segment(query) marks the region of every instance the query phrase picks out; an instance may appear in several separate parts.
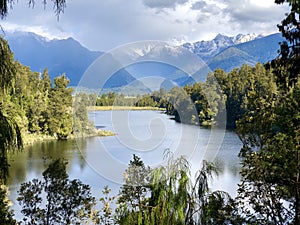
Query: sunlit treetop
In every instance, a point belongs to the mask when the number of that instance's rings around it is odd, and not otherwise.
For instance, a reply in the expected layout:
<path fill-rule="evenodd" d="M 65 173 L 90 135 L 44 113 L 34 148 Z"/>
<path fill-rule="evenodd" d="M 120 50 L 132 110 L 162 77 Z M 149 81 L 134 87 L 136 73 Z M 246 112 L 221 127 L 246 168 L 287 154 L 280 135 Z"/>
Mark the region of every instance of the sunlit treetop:
<path fill-rule="evenodd" d="M 0 0 L 0 13 L 1 19 L 4 19 L 8 14 L 9 9 L 12 9 L 14 4 L 19 2 L 17 1 L 19 0 Z M 66 6 L 66 0 L 52 0 L 50 1 L 53 2 L 53 8 L 55 13 L 58 18 L 60 14 L 63 13 Z M 34 7 L 36 0 L 27 0 L 29 8 L 30 7 Z M 48 1 L 46 0 L 41 0 L 44 5 L 45 7 Z M 49 2 L 50 0 L 48 0 Z"/>

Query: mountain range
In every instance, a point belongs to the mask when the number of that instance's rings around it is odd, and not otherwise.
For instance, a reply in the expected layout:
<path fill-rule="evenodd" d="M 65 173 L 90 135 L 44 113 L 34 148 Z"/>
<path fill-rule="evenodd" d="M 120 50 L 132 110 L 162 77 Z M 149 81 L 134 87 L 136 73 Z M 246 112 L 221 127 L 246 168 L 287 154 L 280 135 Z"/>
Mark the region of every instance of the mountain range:
<path fill-rule="evenodd" d="M 213 40 L 205 41 L 200 41 L 192 43 L 186 43 L 182 46 L 188 49 L 192 52 L 196 54 L 200 57 L 205 61 L 207 62 L 223 50 L 230 46 L 232 46 L 251 41 L 263 37 L 262 35 L 250 34 L 245 35 L 241 34 L 240 34 L 236 36 L 230 37 L 220 34 L 218 34 Z"/>
<path fill-rule="evenodd" d="M 227 72 L 244 64 L 254 65 L 258 62 L 264 63 L 276 57 L 279 47 L 278 43 L 283 40 L 280 33 L 265 36 L 252 34 L 244 35 L 240 34 L 234 37 L 230 37 L 219 34 L 213 40 L 190 43 L 186 43 L 178 47 L 169 45 L 162 43 L 150 43 L 143 46 L 138 45 L 128 53 L 124 53 L 123 58 L 130 58 L 131 62 L 140 62 L 127 65 L 114 73 L 105 83 L 104 88 L 110 90 L 119 90 L 123 87 L 130 84 L 135 85 L 147 92 L 152 88 L 147 88 L 148 83 L 144 86 L 142 80 L 150 76 L 166 79 L 163 83 L 169 87 L 177 85 L 183 85 L 197 81 L 201 81 L 205 80 L 206 73 L 217 68 L 221 68 Z M 84 47 L 77 41 L 72 38 L 50 40 L 36 34 L 28 32 L 15 32 L 11 33 L 7 32 L 3 38 L 7 39 L 11 49 L 14 53 L 15 59 L 26 65 L 30 66 L 31 70 L 41 72 L 47 67 L 51 78 L 64 73 L 71 79 L 70 85 L 77 86 L 82 76 L 92 63 L 101 56 L 111 54 L 98 51 L 92 51 Z M 198 59 L 206 65 L 205 70 L 199 75 L 187 73 L 192 70 L 190 68 L 183 72 L 182 67 L 193 60 Z M 118 59 L 111 55 L 111 61 L 118 61 Z M 112 64 L 118 64 L 118 62 L 113 62 Z M 189 56 L 190 53 L 195 56 Z"/>

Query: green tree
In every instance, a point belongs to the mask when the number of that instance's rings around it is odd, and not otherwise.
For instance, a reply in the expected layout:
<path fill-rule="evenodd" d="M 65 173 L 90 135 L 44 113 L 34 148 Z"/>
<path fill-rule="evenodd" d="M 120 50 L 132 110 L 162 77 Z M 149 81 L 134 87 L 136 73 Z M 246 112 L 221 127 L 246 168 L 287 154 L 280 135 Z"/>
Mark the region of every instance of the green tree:
<path fill-rule="evenodd" d="M 135 159 L 131 163 L 125 175 L 125 180 L 132 180 L 127 184 L 123 185 L 120 200 L 124 203 L 120 205 L 117 210 L 117 222 L 120 224 L 128 224 L 132 225 L 136 224 L 140 225 L 161 224 L 184 224 L 185 216 L 185 211 L 187 207 L 189 185 L 188 172 L 188 162 L 182 158 L 177 160 L 169 159 L 167 166 L 162 166 L 147 173 L 145 173 L 144 165 L 140 158 L 134 157 Z M 129 189 L 129 194 L 124 192 Z M 146 179 L 147 176 L 150 180 Z M 133 184 L 127 185 L 133 182 Z"/>
<path fill-rule="evenodd" d="M 152 96 L 145 94 L 147 95 L 144 95 L 139 98 L 138 99 L 135 104 L 135 106 L 142 107 L 148 106 L 153 107 L 157 106 L 156 105 L 156 103 Z"/>
<path fill-rule="evenodd" d="M 300 104 L 299 93 L 300 86 L 299 81 L 299 49 L 300 45 L 299 38 L 299 10 L 300 2 L 295 0 L 287 1 L 274 1 L 278 4 L 288 2 L 291 7 L 291 11 L 278 27 L 287 41 L 281 43 L 280 56 L 265 66 L 268 73 L 273 73 L 277 88 L 271 88 L 274 83 L 271 79 L 270 85 L 263 89 L 254 89 L 252 88 L 244 102 L 248 106 L 247 111 L 243 118 L 239 121 L 239 131 L 243 144 L 243 148 L 241 152 L 242 157 L 242 182 L 239 191 L 239 202 L 242 207 L 243 213 L 249 223 L 268 224 L 300 224 L 300 196 L 299 198 L 300 188 L 299 176 L 300 172 L 300 131 L 299 108 Z"/>
<path fill-rule="evenodd" d="M 5 185 L 1 185 L 0 188 L 0 220 L 2 224 L 9 225 L 15 225 L 16 223 L 16 222 L 13 218 L 13 213 L 9 206 L 10 200 L 9 202 L 7 191 L 7 189 Z"/>
<path fill-rule="evenodd" d="M 174 115 L 174 117 L 175 121 L 190 124 L 197 122 L 198 115 L 189 93 L 188 87 L 183 88 L 177 87 L 175 87 L 169 90 L 167 97 L 167 109 L 166 107 L 167 114 Z"/>
<path fill-rule="evenodd" d="M 103 206 L 101 211 L 100 220 L 99 222 L 104 225 L 110 225 L 114 224 L 113 212 L 111 204 L 115 199 L 115 197 L 113 196 L 111 197 L 110 195 L 111 189 L 107 186 L 106 185 L 102 191 L 102 194 L 105 196 L 100 198 L 100 202 L 101 202 Z"/>
<path fill-rule="evenodd" d="M 7 98 L 10 92 L 14 92 L 14 87 L 16 75 L 16 68 L 14 62 L 13 54 L 10 50 L 8 45 L 6 41 L 0 37 L 0 49 L 1 53 L 0 62 L 0 178 L 1 182 L 5 181 L 7 174 L 8 169 L 7 158 L 7 149 L 22 148 L 22 141 L 20 129 L 18 125 L 14 120 L 12 116 L 6 114 L 6 110 L 9 108 L 6 103 Z"/>
<path fill-rule="evenodd" d="M 1 53 L 0 62 L 0 221 L 4 224 L 17 224 L 13 218 L 13 213 L 9 207 L 9 202 L 7 196 L 7 192 L 6 188 L 4 184 L 6 181 L 8 174 L 7 150 L 17 149 L 22 147 L 22 140 L 21 135 L 20 128 L 11 115 L 6 114 L 7 109 L 9 108 L 7 104 L 7 97 L 10 92 L 14 92 L 14 86 L 16 79 L 16 69 L 14 61 L 13 54 L 10 50 L 8 45 L 6 41 L 0 37 L 0 49 Z"/>
<path fill-rule="evenodd" d="M 299 207 L 298 198 L 299 183 L 297 178 L 299 171 L 298 143 L 297 139 L 299 127 L 299 100 L 298 96 L 299 84 L 290 89 L 289 93 L 284 92 L 281 86 L 277 87 L 275 82 L 276 78 L 267 70 L 257 70 L 261 72 L 262 76 L 256 76 L 255 81 L 243 99 L 243 107 L 245 111 L 244 115 L 238 122 L 238 133 L 243 144 L 240 154 L 242 158 L 242 172 L 241 170 L 242 181 L 239 191 L 239 197 L 237 198 L 241 205 L 247 220 L 252 223 L 256 222 L 266 224 L 287 224 L 287 220 L 294 224 L 298 224 L 297 213 Z"/>
<path fill-rule="evenodd" d="M 212 163 L 204 162 L 202 168 L 197 175 L 195 182 L 192 182 L 189 162 L 183 157 L 174 158 L 171 152 L 167 151 L 165 155 L 166 159 L 165 164 L 148 172 L 143 169 L 144 165 L 140 158 L 134 157 L 125 173 L 125 182 L 126 179 L 135 181 L 133 186 L 128 186 L 128 183 L 122 186 L 118 203 L 119 205 L 116 211 L 116 221 L 118 224 L 143 225 L 171 225 L 190 224 L 188 225 L 201 224 L 229 224 L 234 218 L 238 218 L 234 213 L 232 206 L 232 200 L 227 193 L 218 191 L 214 192 L 210 192 L 208 186 L 208 181 L 213 175 L 217 173 L 217 170 Z M 140 165 L 137 169 L 131 170 L 136 167 L 133 165 Z M 146 174 L 148 174 L 149 179 L 145 179 Z"/>
<path fill-rule="evenodd" d="M 203 125 L 203 123 L 209 123 L 209 122 L 212 118 L 210 111 L 208 102 L 205 96 L 204 89 L 203 91 L 204 84 L 202 83 L 196 83 L 192 85 L 194 86 L 185 86 L 184 89 L 187 93 L 195 106 L 195 109 L 198 115 L 192 115 L 194 116 L 192 119 L 192 123 L 196 124 Z"/>
<path fill-rule="evenodd" d="M 0 182 L 1 186 L 6 179 L 8 174 L 7 150 L 12 149 L 20 149 L 22 146 L 22 142 L 21 129 L 18 122 L 10 115 L 6 115 L 7 105 L 5 103 L 5 99 L 8 93 L 11 92 L 15 94 L 16 74 L 16 64 L 14 61 L 12 52 L 11 52 L 7 43 L 1 36 L 0 39 Z M 1 187 L 0 196 L 0 219 L 3 224 L 15 224 L 15 222 L 12 218 L 12 213 L 9 209 L 6 198 L 6 191 L 5 193 Z M 13 0 L 4 0 L 0 2 L 0 14 L 2 20 L 7 16 L 9 7 L 16 1 Z M 54 9 L 58 17 L 65 7 L 65 0 L 54 0 Z M 29 5 L 34 4 L 34 1 L 30 0 L 28 1 Z M 21 121 L 26 116 L 20 114 Z M 42 2 L 46 5 L 46 0 Z"/>
<path fill-rule="evenodd" d="M 280 43 L 280 51 L 279 49 L 280 56 L 269 63 L 267 67 L 272 67 L 276 76 L 278 86 L 284 89 L 287 89 L 297 82 L 299 76 L 300 70 L 300 59 L 299 55 L 300 51 L 300 27 L 299 29 L 300 21 L 300 4 L 298 0 L 275 0 L 275 3 L 278 4 L 288 3 L 290 6 L 290 12 L 286 14 L 286 17 L 277 25 L 282 35 L 286 40 Z"/>
<path fill-rule="evenodd" d="M 41 108 L 41 113 L 39 119 L 39 126 L 42 133 L 48 134 L 49 125 L 47 119 L 48 117 L 49 119 L 49 113 L 48 109 L 50 102 L 49 93 L 50 95 L 51 89 L 51 82 L 50 77 L 48 73 L 48 69 L 46 67 L 43 72 L 41 77 L 40 84 L 42 99 L 40 106 Z"/>
<path fill-rule="evenodd" d="M 150 168 L 145 166 L 143 161 L 138 157 L 134 153 L 132 161 L 131 159 L 129 165 L 124 174 L 124 179 L 125 183 L 121 188 L 118 200 L 119 203 L 123 203 L 127 204 L 127 206 L 132 208 L 135 209 L 139 207 L 143 202 L 145 198 L 147 191 L 147 186 L 149 182 L 149 176 Z"/>
<path fill-rule="evenodd" d="M 65 75 L 60 76 L 54 79 L 54 87 L 50 90 L 49 97 L 49 111 L 47 121 L 49 125 L 49 133 L 52 135 L 57 135 L 57 139 L 65 139 L 71 134 L 72 130 L 72 88 L 67 88 L 69 81 Z"/>
<path fill-rule="evenodd" d="M 46 106 L 44 101 L 45 101 L 43 89 L 42 84 L 40 77 L 40 73 L 34 72 L 28 74 L 28 80 L 30 84 L 31 89 L 27 99 L 28 103 L 28 107 L 26 111 L 26 115 L 28 119 L 28 131 L 32 133 L 38 133 L 41 131 L 40 122 L 42 118 L 42 113 L 45 109 Z"/>
<path fill-rule="evenodd" d="M 117 200 L 119 206 L 117 210 L 118 217 L 118 222 L 121 224 L 126 224 L 135 223 L 138 215 L 139 216 L 139 212 L 143 212 L 143 206 L 146 205 L 147 200 L 146 196 L 149 190 L 149 178 L 150 168 L 145 166 L 143 161 L 139 157 L 134 154 L 132 159 L 129 164 L 129 165 L 124 174 L 124 183 L 120 190 L 119 196 Z"/>
<path fill-rule="evenodd" d="M 21 212 L 25 215 L 23 220 L 25 224 L 43 224 L 47 225 L 56 224 L 78 224 L 88 220 L 92 209 L 95 203 L 95 199 L 91 195 L 89 186 L 84 184 L 78 180 L 69 180 L 68 175 L 66 172 L 66 163 L 60 159 L 52 162 L 49 166 L 43 173 L 43 180 L 34 179 L 34 180 L 22 184 L 19 193 L 18 201 L 22 208 Z"/>
<path fill-rule="evenodd" d="M 88 101 L 89 96 L 85 93 L 81 92 L 79 94 L 78 92 L 74 98 L 73 107 L 73 132 L 77 134 L 79 136 L 83 136 L 87 134 L 91 134 L 94 132 L 94 128 L 91 122 L 89 122 L 88 117 L 87 107 L 89 104 L 89 99 Z"/>
<path fill-rule="evenodd" d="M 234 215 L 234 210 L 233 200 L 228 193 L 221 191 L 216 191 L 212 192 L 209 190 L 208 181 L 218 174 L 219 170 L 214 164 L 206 161 L 203 161 L 201 169 L 196 173 L 195 183 L 193 184 L 189 193 L 189 197 L 188 206 L 185 219 L 185 224 L 194 224 L 215 225 L 232 224 L 234 217 L 237 221 L 238 216 Z"/>

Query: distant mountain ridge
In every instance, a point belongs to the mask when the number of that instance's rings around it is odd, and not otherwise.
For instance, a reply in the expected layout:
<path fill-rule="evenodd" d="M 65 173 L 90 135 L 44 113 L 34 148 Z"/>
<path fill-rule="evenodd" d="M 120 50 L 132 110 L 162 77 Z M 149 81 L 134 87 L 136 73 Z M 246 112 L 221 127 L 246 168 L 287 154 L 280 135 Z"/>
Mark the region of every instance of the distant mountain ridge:
<path fill-rule="evenodd" d="M 247 64 L 253 66 L 258 62 L 265 63 L 277 57 L 279 48 L 279 42 L 284 40 L 279 32 L 275 34 L 272 34 L 267 36 L 255 39 L 254 40 L 230 46 L 226 48 L 220 52 L 207 62 L 208 66 L 213 70 L 217 68 L 221 68 L 228 72 L 235 68 L 239 67 L 244 64 Z"/>
<path fill-rule="evenodd" d="M 162 46 L 156 47 L 150 45 L 140 49 L 135 49 L 129 57 L 136 59 L 141 59 L 161 57 L 167 58 L 169 54 L 176 58 L 177 62 L 183 61 L 187 54 L 187 50 L 195 54 L 203 60 L 212 71 L 219 67 L 227 72 L 244 64 L 254 65 L 258 62 L 264 63 L 274 58 L 278 55 L 277 51 L 279 48 L 278 42 L 283 40 L 280 33 L 265 36 L 252 34 L 245 35 L 241 34 L 231 37 L 219 34 L 213 40 L 207 41 L 200 41 L 193 43 L 186 43 L 178 48 L 167 46 Z M 20 61 L 22 64 L 30 66 L 33 71 L 42 72 L 47 66 L 51 79 L 65 72 L 70 79 L 72 86 L 77 86 L 82 76 L 86 70 L 103 52 L 91 51 L 84 47 L 77 41 L 72 38 L 58 40 L 58 39 L 49 40 L 36 34 L 28 32 L 16 32 L 12 33 L 6 33 L 5 37 L 8 41 L 11 48 L 15 55 L 15 59 Z M 193 81 L 189 75 L 171 66 L 165 65 L 162 63 L 151 64 L 151 63 L 138 65 L 134 65 L 122 69 L 115 73 L 105 84 L 105 88 L 110 89 L 118 89 L 131 83 L 139 83 L 137 81 L 143 77 L 154 75 L 166 78 L 172 83 L 182 86 Z M 142 87 L 142 83 L 138 84 Z"/>
<path fill-rule="evenodd" d="M 188 49 L 192 52 L 196 54 L 205 61 L 209 60 L 215 56 L 220 52 L 226 48 L 232 46 L 242 43 L 251 41 L 262 37 L 262 35 L 250 34 L 245 35 L 241 34 L 239 34 L 236 36 L 230 37 L 220 34 L 218 34 L 213 40 L 205 41 L 199 41 L 192 43 L 186 43 L 182 45 L 184 47 Z"/>
<path fill-rule="evenodd" d="M 30 66 L 31 70 L 41 72 L 47 67 L 49 69 L 49 73 L 52 78 L 65 72 L 71 79 L 71 85 L 77 84 L 85 70 L 94 60 L 102 54 L 101 52 L 90 51 L 84 47 L 78 42 L 72 38 L 47 40 L 46 38 L 30 32 L 15 32 L 13 33 L 6 33 L 5 38 L 8 40 L 10 47 L 14 53 L 15 59 L 21 62 L 22 64 Z"/>
<path fill-rule="evenodd" d="M 103 54 L 103 52 L 91 51 L 84 47 L 77 41 L 72 38 L 62 39 L 57 39 L 49 40 L 46 38 L 31 32 L 15 32 L 13 33 L 7 33 L 5 37 L 8 40 L 10 47 L 14 53 L 15 59 L 20 61 L 22 64 L 30 66 L 32 71 L 42 72 L 44 68 L 48 68 L 50 77 L 51 79 L 64 73 L 65 73 L 70 80 L 70 86 L 77 86 L 82 76 L 86 70 L 97 58 Z M 104 86 L 104 88 L 114 88 L 123 86 L 135 80 L 126 70 L 119 70 L 109 79 Z"/>

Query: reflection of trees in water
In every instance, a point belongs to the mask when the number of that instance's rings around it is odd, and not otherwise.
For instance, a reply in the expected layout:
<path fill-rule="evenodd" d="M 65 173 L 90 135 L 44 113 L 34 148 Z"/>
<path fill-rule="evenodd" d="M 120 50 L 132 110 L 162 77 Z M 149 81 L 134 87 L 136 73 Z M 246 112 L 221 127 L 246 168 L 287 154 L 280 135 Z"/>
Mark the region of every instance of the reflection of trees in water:
<path fill-rule="evenodd" d="M 70 140 L 66 141 L 52 141 L 38 142 L 24 148 L 24 150 L 15 152 L 10 152 L 8 155 L 8 160 L 10 165 L 9 170 L 8 184 L 11 185 L 20 183 L 24 182 L 28 174 L 33 174 L 39 177 L 52 160 L 59 159 L 64 159 L 68 161 L 67 170 L 69 172 L 74 164 L 79 165 L 82 170 L 85 166 L 85 159 L 86 140 L 83 139 L 79 141 Z M 79 153 L 79 149 L 81 150 Z"/>
<path fill-rule="evenodd" d="M 240 164 L 235 163 L 237 162 L 232 162 L 234 163 L 229 164 L 229 169 L 231 173 L 235 176 L 239 176 L 240 174 L 239 175 L 241 167 Z"/>
<path fill-rule="evenodd" d="M 221 158 L 217 158 L 219 157 L 215 158 L 214 163 L 214 164 L 218 169 L 219 173 L 223 173 L 225 169 L 225 164 L 224 160 L 221 160 Z"/>
<path fill-rule="evenodd" d="M 229 171 L 232 176 L 235 176 L 233 177 L 239 176 L 240 168 L 241 168 L 239 162 L 240 162 L 238 158 L 237 157 L 231 160 L 224 160 L 224 159 L 220 157 L 216 157 L 214 161 L 215 166 L 219 169 L 219 173 L 221 174 L 225 172 L 225 171 Z M 237 160 L 239 161 L 236 161 Z"/>
<path fill-rule="evenodd" d="M 73 143 L 73 148 L 79 151 L 78 158 L 80 169 L 83 170 L 85 168 L 86 164 L 86 159 L 87 155 L 86 151 L 87 147 L 87 139 L 89 138 L 77 138 Z"/>
<path fill-rule="evenodd" d="M 13 152 L 9 152 L 8 155 L 9 170 L 9 174 L 7 182 L 8 185 L 19 183 L 25 180 L 27 171 L 26 170 L 24 155 L 24 153 L 22 152 L 17 151 Z"/>

